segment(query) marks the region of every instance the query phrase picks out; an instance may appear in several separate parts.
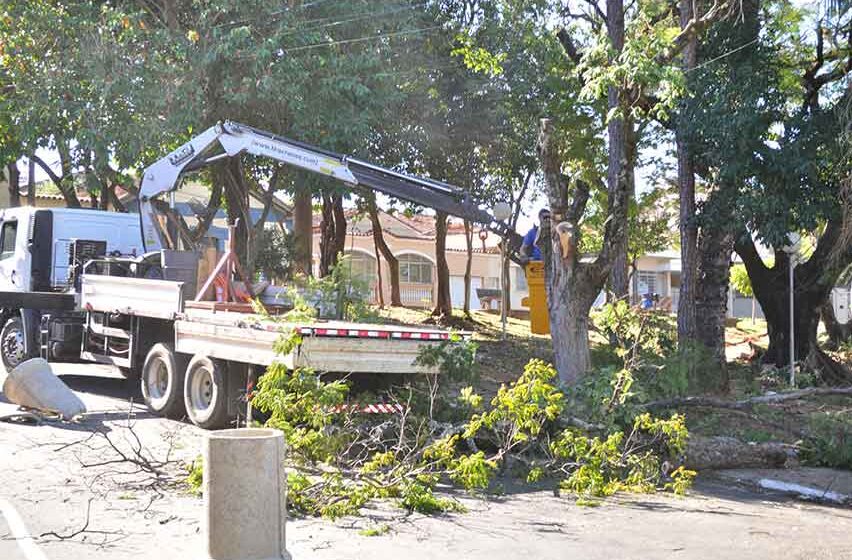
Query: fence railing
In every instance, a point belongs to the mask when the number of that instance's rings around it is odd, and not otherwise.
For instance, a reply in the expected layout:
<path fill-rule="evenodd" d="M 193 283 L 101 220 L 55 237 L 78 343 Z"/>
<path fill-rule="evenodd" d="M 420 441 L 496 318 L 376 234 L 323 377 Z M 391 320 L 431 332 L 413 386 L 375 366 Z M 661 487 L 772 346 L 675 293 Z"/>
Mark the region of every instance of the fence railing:
<path fill-rule="evenodd" d="M 433 286 L 430 284 L 416 284 L 402 283 L 400 286 L 400 295 L 403 305 L 414 307 L 431 307 L 434 303 L 434 297 Z"/>

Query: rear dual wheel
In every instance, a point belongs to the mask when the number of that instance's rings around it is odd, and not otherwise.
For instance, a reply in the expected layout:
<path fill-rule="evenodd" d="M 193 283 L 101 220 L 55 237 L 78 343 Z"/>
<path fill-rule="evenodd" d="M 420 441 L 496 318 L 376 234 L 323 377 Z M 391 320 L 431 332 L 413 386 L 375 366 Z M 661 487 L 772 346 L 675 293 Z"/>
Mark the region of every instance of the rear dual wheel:
<path fill-rule="evenodd" d="M 229 419 L 228 410 L 228 393 L 226 383 L 226 364 L 219 360 L 196 354 L 192 359 L 187 368 L 184 383 L 184 402 L 188 417 L 195 425 L 207 429 L 214 429 L 221 428 L 227 425 Z"/>
<path fill-rule="evenodd" d="M 153 346 L 146 357 L 141 374 L 141 388 L 144 400 L 151 411 L 160 416 L 175 418 L 182 418 L 185 412 L 183 396 L 184 378 L 188 360 L 186 356 L 175 352 L 172 344 L 158 343 Z"/>
<path fill-rule="evenodd" d="M 172 344 L 158 343 L 153 346 L 147 356 L 140 376 L 143 396 L 148 408 L 157 415 L 181 419 L 185 414 L 193 424 L 205 429 L 215 429 L 225 427 L 230 419 L 228 412 L 228 394 L 226 382 L 227 367 L 225 362 L 197 354 L 190 360 L 186 355 L 175 352 Z"/>

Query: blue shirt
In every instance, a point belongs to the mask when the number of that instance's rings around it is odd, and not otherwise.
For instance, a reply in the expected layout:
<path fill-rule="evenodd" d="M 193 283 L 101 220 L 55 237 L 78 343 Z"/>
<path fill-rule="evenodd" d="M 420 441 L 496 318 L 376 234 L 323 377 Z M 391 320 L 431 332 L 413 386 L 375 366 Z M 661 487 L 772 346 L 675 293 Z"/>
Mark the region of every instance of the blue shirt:
<path fill-rule="evenodd" d="M 538 226 L 534 226 L 525 234 L 523 241 L 523 245 L 531 247 L 531 250 L 529 254 L 531 260 L 537 261 L 541 261 L 542 257 L 540 249 L 535 245 L 535 241 L 538 234 Z"/>

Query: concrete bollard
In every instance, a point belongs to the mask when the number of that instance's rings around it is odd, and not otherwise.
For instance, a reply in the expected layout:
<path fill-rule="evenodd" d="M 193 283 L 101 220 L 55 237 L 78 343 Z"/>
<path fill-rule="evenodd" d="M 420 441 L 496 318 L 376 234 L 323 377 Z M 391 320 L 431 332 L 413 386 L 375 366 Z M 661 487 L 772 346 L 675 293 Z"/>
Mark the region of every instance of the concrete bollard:
<path fill-rule="evenodd" d="M 283 432 L 272 429 L 231 429 L 211 432 L 205 439 L 203 453 L 203 492 L 205 504 L 205 531 L 208 559 L 216 560 L 289 560 L 291 555 L 286 551 L 285 534 L 286 506 L 286 479 L 282 463 L 285 451 Z"/>

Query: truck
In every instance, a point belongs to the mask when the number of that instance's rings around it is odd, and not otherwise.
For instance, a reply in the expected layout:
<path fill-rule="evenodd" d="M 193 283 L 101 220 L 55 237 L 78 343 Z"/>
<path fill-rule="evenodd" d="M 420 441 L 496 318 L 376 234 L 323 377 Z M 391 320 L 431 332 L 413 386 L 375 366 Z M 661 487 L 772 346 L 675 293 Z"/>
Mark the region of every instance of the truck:
<path fill-rule="evenodd" d="M 35 356 L 50 361 L 109 364 L 118 368 L 130 379 L 138 378 L 145 404 L 156 415 L 187 418 L 196 425 L 209 430 L 226 426 L 236 417 L 244 390 L 269 366 L 279 360 L 290 368 L 310 367 L 320 371 L 415 374 L 425 371 L 415 360 L 421 346 L 447 340 L 451 335 L 444 330 L 335 321 L 284 322 L 254 312 L 249 304 L 208 301 L 205 297 L 216 282 L 223 282 L 225 294 L 232 293 L 241 268 L 233 250 L 233 241 L 202 286 L 197 286 L 198 252 L 174 247 L 158 208 L 157 197 L 176 190 L 185 176 L 223 158 L 253 154 L 340 180 L 355 188 L 369 189 L 481 223 L 502 236 L 514 255 L 521 244 L 520 236 L 477 204 L 465 190 L 434 180 L 402 173 L 226 120 L 211 127 L 144 170 L 139 191 L 140 213 L 134 214 L 77 209 L 10 208 L 0 214 L 0 359 L 7 370 Z M 276 355 L 276 341 L 291 332 L 300 340 L 286 355 Z"/>

